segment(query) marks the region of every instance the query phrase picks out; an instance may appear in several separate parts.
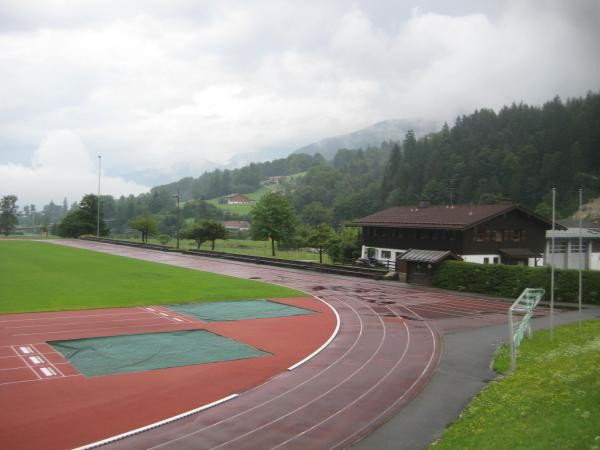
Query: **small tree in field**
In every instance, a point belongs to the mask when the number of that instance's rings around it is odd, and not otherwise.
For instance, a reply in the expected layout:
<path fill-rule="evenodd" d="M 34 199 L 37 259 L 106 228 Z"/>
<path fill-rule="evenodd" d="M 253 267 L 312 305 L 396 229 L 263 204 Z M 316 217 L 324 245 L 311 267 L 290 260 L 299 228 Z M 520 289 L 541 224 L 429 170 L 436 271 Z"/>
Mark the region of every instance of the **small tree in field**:
<path fill-rule="evenodd" d="M 15 229 L 18 220 L 17 215 L 18 206 L 16 205 L 17 197 L 13 195 L 3 196 L 0 200 L 0 231 L 6 236 Z"/>
<path fill-rule="evenodd" d="M 322 259 L 323 252 L 328 248 L 336 237 L 335 231 L 332 227 L 324 223 L 317 226 L 313 229 L 311 231 L 308 238 L 308 244 L 313 247 L 317 248 L 319 255 L 319 261 L 322 265 L 323 260 Z"/>
<path fill-rule="evenodd" d="M 154 217 L 148 214 L 142 214 L 128 221 L 128 226 L 131 228 L 141 232 L 141 238 L 143 243 L 147 243 L 149 236 L 157 234 L 159 230 L 157 221 Z"/>
<path fill-rule="evenodd" d="M 251 214 L 252 223 L 251 226 L 251 232 L 253 239 L 262 240 L 267 239 L 271 239 L 272 256 L 275 256 L 275 241 L 284 241 L 290 238 L 293 234 L 295 229 L 296 219 L 293 209 L 286 197 L 279 193 L 271 192 L 263 196 L 252 209 Z"/>
<path fill-rule="evenodd" d="M 203 224 L 197 223 L 190 226 L 192 227 L 187 228 L 182 231 L 181 235 L 183 239 L 189 239 L 195 241 L 197 245 L 197 249 L 200 249 L 200 246 L 209 239 L 205 228 Z"/>
<path fill-rule="evenodd" d="M 223 224 L 219 222 L 213 221 L 204 221 L 200 224 L 204 227 L 207 238 L 207 240 L 211 241 L 212 246 L 210 247 L 213 252 L 215 248 L 215 240 L 220 239 L 227 239 L 227 231 Z"/>

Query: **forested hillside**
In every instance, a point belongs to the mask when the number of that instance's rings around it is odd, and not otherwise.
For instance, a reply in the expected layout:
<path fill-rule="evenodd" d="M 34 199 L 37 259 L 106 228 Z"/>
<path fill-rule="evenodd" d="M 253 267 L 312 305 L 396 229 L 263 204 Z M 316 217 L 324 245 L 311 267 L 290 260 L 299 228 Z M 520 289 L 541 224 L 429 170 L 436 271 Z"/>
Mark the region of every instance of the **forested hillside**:
<path fill-rule="evenodd" d="M 293 154 L 286 158 L 264 163 L 254 163 L 239 169 L 208 172 L 196 178 L 185 178 L 173 183 L 153 188 L 150 193 L 117 199 L 102 197 L 104 216 L 113 230 L 123 232 L 130 218 L 145 212 L 158 216 L 162 233 L 173 233 L 177 222 L 174 193 L 180 190 L 184 218 L 217 219 L 249 219 L 220 210 L 204 200 L 236 192 L 243 193 L 255 191 L 266 178 L 303 172 L 307 174 L 285 184 L 285 191 L 301 221 L 312 226 L 325 222 L 335 226 L 392 205 L 414 205 L 423 197 L 436 204 L 463 203 L 485 203 L 508 197 L 547 216 L 550 212 L 550 194 L 552 186 L 557 188 L 558 217 L 573 214 L 578 204 L 577 188 L 583 188 L 586 200 L 600 195 L 600 94 L 590 93 L 584 98 L 571 99 L 564 102 L 556 98 L 540 107 L 517 104 L 502 108 L 498 113 L 485 108 L 457 118 L 453 126 L 444 125 L 441 130 L 418 139 L 410 130 L 401 143 L 384 142 L 380 147 L 361 150 L 339 150 L 331 162 L 318 155 Z"/>
<path fill-rule="evenodd" d="M 401 148 L 396 148 L 390 157 L 382 183 L 382 196 L 386 205 L 399 204 L 414 204 L 421 196 L 425 196 L 435 203 L 449 202 L 449 189 L 454 187 L 454 202 L 459 203 L 492 201 L 500 197 L 508 197 L 527 206 L 548 212 L 551 187 L 557 187 L 557 202 L 560 213 L 564 215 L 572 213 L 577 207 L 577 188 L 582 187 L 587 199 L 600 194 L 600 95 L 590 93 L 584 98 L 572 99 L 563 103 L 558 97 L 538 108 L 522 104 L 505 107 L 497 113 L 491 110 L 483 109 L 457 119 L 453 127 L 444 126 L 441 131 L 417 140 L 409 132 Z"/>

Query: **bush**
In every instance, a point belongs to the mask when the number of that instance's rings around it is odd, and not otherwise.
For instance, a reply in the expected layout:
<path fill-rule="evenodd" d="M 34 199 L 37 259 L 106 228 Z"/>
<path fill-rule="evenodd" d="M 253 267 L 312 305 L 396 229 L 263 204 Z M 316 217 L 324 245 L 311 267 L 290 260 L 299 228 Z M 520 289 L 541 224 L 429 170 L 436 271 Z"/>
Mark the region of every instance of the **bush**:
<path fill-rule="evenodd" d="M 166 234 L 162 234 L 158 236 L 158 238 L 159 242 L 163 245 L 167 245 L 171 239 L 171 236 L 170 236 Z"/>
<path fill-rule="evenodd" d="M 517 298 L 525 288 L 544 288 L 546 292 L 545 300 L 549 300 L 551 271 L 550 267 L 535 267 L 504 265 L 486 265 L 456 261 L 447 261 L 441 265 L 434 277 L 433 285 L 440 288 L 513 298 Z M 555 269 L 555 301 L 576 303 L 578 299 L 578 270 Z M 600 272 L 587 270 L 582 272 L 582 302 L 600 304 Z"/>

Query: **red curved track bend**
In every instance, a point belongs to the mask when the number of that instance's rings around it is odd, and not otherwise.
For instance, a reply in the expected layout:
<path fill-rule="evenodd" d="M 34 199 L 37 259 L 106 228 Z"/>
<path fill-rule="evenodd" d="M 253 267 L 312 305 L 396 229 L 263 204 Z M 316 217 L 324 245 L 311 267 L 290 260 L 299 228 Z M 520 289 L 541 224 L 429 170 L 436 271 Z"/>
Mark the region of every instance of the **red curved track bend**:
<path fill-rule="evenodd" d="M 277 362 L 245 372 L 241 361 L 145 372 L 139 374 L 153 389 L 143 389 L 143 394 L 131 397 L 128 391 L 114 392 L 107 380 L 97 395 L 114 397 L 114 408 L 96 409 L 94 398 L 89 399 L 89 408 L 92 412 L 96 439 L 81 440 L 83 432 L 72 428 L 55 430 L 54 434 L 77 435 L 77 446 L 90 443 L 190 410 L 202 404 L 197 393 L 208 391 L 204 404 L 237 392 L 239 396 L 212 408 L 170 423 L 108 444 L 102 448 L 141 449 L 151 448 L 188 449 L 324 449 L 345 448 L 370 433 L 416 396 L 432 375 L 440 354 L 439 333 L 505 321 L 507 303 L 407 288 L 397 284 L 347 278 L 81 241 L 61 241 L 67 245 L 246 278 L 255 278 L 299 289 L 316 295 L 338 312 L 341 325 L 336 338 L 319 354 L 294 370 L 286 371 L 285 366 L 301 359 L 327 340 L 335 325 L 335 319 L 327 306 L 314 299 L 284 300 L 318 310 L 324 314 L 292 317 L 299 326 L 285 331 L 275 324 L 288 322 L 266 319 L 248 322 L 261 323 L 251 329 L 237 329 L 231 324 L 201 325 L 273 353 Z M 66 383 L 62 388 L 58 380 L 26 383 L 34 391 L 23 400 L 17 394 L 8 401 L 33 402 L 38 411 L 54 410 L 56 416 L 65 414 L 62 404 L 81 394 Z M 140 407 L 138 403 L 151 406 L 146 423 L 129 423 Z M 54 395 L 35 400 L 37 386 L 55 384 Z M 147 331 L 162 326 L 188 328 L 193 324 L 148 324 Z M 202 366 L 224 366 L 224 370 L 203 373 Z M 46 443 L 56 441 L 50 429 L 46 429 Z M 177 396 L 179 411 L 169 406 L 173 396 Z M 133 375 L 128 374 L 96 378 L 111 380 Z M 273 321 L 272 329 L 263 330 L 264 321 Z M 7 397 L 0 384 L 0 396 L 5 406 Z M 212 392 L 212 381 L 220 387 L 218 392 Z M 226 374 L 230 383 L 217 383 Z M 280 335 L 284 341 L 272 347 Z M 0 419 L 3 428 L 6 414 L 2 413 Z M 113 334 L 124 334 L 123 329 L 116 329 Z M 33 342 L 50 339 L 45 335 Z M 61 448 L 59 444 L 43 448 Z M 52 422 L 46 411 L 43 416 Z"/>

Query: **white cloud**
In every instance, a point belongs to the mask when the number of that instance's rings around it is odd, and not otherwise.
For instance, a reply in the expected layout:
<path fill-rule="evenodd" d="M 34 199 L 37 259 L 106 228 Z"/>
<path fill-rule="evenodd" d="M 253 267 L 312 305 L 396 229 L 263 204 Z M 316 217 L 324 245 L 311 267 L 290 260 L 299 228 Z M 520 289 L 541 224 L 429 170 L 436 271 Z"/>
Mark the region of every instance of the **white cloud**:
<path fill-rule="evenodd" d="M 1 195 L 14 194 L 20 198 L 18 204 L 35 204 L 40 207 L 52 200 L 59 204 L 67 195 L 70 201 L 79 201 L 85 193 L 97 193 L 98 184 L 98 169 L 97 160 L 93 160 L 78 135 L 70 130 L 56 130 L 49 133 L 42 141 L 33 156 L 31 165 L 13 164 L 0 165 L 0 191 Z M 124 193 L 137 194 L 148 191 L 147 187 L 113 176 L 101 175 L 101 194 L 119 196 Z"/>
<path fill-rule="evenodd" d="M 492 16 L 481 2 L 462 0 L 453 14 L 447 3 L 431 1 L 417 11 L 410 2 L 333 1 L 329 2 L 224 1 L 199 3 L 193 0 L 128 2 L 92 0 L 81 4 L 61 1 L 5 0 L 0 7 L 0 163 L 17 171 L 42 169 L 23 165 L 38 147 L 38 157 L 49 158 L 42 155 L 48 139 L 58 140 L 56 130 L 69 129 L 84 142 L 87 153 L 104 155 L 107 171 L 127 178 L 145 170 L 176 176 L 200 174 L 207 166 L 229 163 L 236 154 L 276 148 L 289 151 L 318 139 L 358 129 L 380 120 L 420 118 L 442 122 L 481 107 L 497 108 L 514 101 L 539 103 L 556 96 L 577 96 L 600 88 L 600 59 L 598 55 L 600 5 L 592 0 L 575 0 L 565 7 L 562 2 L 506 1 Z"/>

